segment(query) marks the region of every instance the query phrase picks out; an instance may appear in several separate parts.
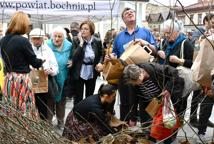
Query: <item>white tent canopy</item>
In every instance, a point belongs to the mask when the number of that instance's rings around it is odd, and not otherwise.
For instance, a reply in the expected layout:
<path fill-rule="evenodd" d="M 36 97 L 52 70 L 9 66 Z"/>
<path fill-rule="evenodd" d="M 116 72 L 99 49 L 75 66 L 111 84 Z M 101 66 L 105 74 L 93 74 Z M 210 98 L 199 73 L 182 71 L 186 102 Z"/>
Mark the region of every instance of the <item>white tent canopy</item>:
<path fill-rule="evenodd" d="M 4 22 L 8 22 L 10 19 L 11 14 L 18 10 L 23 11 L 31 15 L 31 19 L 32 23 L 36 23 L 47 24 L 49 23 L 56 24 L 56 23 L 61 24 L 70 23 L 74 21 L 79 22 L 88 19 L 95 21 L 99 21 L 103 20 L 108 19 L 111 17 L 111 13 L 112 11 L 112 16 L 116 16 L 118 15 L 119 5 L 119 0 L 81 0 L 77 1 L 73 0 L 15 0 L 17 1 L 11 0 L 0 0 L 0 20 Z"/>

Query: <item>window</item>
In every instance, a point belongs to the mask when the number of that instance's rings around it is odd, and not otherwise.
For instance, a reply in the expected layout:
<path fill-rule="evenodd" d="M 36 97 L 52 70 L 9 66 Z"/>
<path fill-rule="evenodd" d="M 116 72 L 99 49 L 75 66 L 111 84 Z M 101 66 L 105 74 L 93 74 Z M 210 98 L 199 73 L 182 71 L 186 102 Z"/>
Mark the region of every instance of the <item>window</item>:
<path fill-rule="evenodd" d="M 192 24 L 191 19 L 193 22 L 193 16 L 195 15 L 191 14 L 190 17 L 191 20 L 190 20 L 189 24 L 191 25 Z"/>
<path fill-rule="evenodd" d="M 198 23 L 199 25 L 202 24 L 202 14 L 198 14 Z"/>
<path fill-rule="evenodd" d="M 185 20 L 185 16 L 180 16 L 179 19 L 180 20 L 182 21 L 184 25 L 186 24 Z"/>

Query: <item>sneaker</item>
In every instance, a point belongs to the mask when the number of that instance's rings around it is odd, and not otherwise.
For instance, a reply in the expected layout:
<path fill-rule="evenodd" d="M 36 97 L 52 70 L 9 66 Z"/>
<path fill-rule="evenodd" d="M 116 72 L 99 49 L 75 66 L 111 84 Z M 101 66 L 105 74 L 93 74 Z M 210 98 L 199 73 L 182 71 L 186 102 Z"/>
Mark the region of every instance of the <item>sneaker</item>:
<path fill-rule="evenodd" d="M 205 143 L 206 143 L 206 141 L 205 134 L 199 134 L 198 137 L 197 142 L 198 144 Z"/>
<path fill-rule="evenodd" d="M 58 121 L 57 128 L 61 130 L 65 129 L 64 128 L 64 122 L 59 120 Z"/>

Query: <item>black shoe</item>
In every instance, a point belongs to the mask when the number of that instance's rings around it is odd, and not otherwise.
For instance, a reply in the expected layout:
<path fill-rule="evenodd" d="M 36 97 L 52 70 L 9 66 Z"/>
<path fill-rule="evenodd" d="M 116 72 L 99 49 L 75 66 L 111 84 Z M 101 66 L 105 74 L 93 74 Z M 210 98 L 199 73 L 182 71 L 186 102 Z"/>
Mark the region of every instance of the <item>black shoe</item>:
<path fill-rule="evenodd" d="M 209 120 L 207 124 L 208 127 L 214 128 L 214 123 Z"/>

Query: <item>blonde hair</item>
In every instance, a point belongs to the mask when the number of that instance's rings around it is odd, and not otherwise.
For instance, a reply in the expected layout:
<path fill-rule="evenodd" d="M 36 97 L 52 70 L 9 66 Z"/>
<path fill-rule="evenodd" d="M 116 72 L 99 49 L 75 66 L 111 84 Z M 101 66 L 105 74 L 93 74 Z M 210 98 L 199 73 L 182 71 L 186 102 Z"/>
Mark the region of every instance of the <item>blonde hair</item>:
<path fill-rule="evenodd" d="M 19 11 L 15 13 L 12 17 L 9 24 L 8 28 L 6 32 L 6 34 L 18 34 L 22 35 L 28 32 L 29 30 L 29 26 L 30 22 L 29 18 L 27 14 L 21 11 Z"/>

